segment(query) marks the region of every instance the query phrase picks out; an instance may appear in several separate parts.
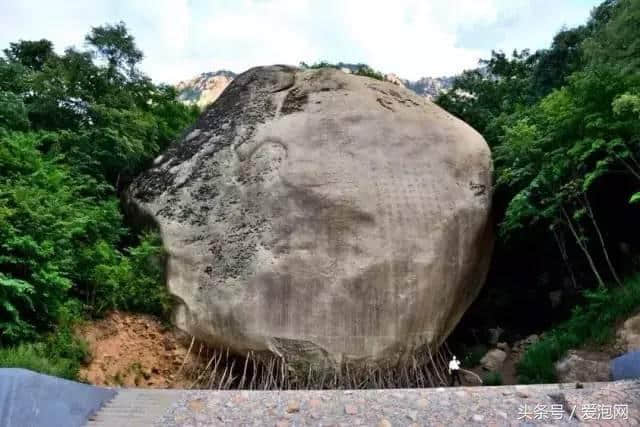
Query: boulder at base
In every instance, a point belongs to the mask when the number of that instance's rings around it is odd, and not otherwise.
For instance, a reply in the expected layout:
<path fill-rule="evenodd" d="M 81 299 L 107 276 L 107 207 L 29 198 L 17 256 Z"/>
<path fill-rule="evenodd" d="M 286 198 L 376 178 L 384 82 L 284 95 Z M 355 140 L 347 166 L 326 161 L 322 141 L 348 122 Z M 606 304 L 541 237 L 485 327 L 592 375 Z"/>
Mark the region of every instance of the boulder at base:
<path fill-rule="evenodd" d="M 496 348 L 489 351 L 480 361 L 480 363 L 483 369 L 489 371 L 499 371 L 502 367 L 507 356 L 506 352 L 500 349 Z"/>
<path fill-rule="evenodd" d="M 254 68 L 237 77 L 187 134 L 156 160 L 153 167 L 134 181 L 127 195 L 140 216 L 158 224 L 168 253 L 168 287 L 178 302 L 175 317 L 176 326 L 211 344 L 240 352 L 264 351 L 303 361 L 392 361 L 428 344 L 433 350 L 447 337 L 483 286 L 494 240 L 489 219 L 492 169 L 489 147 L 477 132 L 432 103 L 396 85 L 331 69 L 305 70 L 284 66 Z"/>
<path fill-rule="evenodd" d="M 565 357 L 555 364 L 555 372 L 560 383 L 577 382 L 600 382 L 611 380 L 610 364 L 610 360 L 607 354 L 599 352 L 593 352 L 578 350 L 570 350 Z"/>

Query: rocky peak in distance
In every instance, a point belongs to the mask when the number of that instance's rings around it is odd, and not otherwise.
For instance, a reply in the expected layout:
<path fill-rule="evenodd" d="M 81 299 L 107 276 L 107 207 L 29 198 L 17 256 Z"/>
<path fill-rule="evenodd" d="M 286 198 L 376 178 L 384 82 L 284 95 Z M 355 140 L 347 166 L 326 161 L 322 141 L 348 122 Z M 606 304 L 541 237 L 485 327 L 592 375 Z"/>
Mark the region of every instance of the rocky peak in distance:
<path fill-rule="evenodd" d="M 228 85 L 237 75 L 229 70 L 221 70 L 219 71 L 202 73 L 198 76 L 189 80 L 182 81 L 177 84 L 176 88 L 179 94 L 178 99 L 186 104 L 197 104 L 201 109 L 214 102 Z"/>

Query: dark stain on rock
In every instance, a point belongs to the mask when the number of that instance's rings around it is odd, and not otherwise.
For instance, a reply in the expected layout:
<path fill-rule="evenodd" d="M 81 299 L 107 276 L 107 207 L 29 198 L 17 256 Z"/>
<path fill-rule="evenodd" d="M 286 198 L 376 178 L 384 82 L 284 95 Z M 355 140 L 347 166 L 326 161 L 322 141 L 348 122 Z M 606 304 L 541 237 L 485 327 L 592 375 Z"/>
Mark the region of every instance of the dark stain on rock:
<path fill-rule="evenodd" d="M 475 196 L 480 196 L 486 194 L 487 188 L 485 185 L 472 182 L 470 182 L 469 185 L 470 189 L 473 191 Z"/>
<path fill-rule="evenodd" d="M 308 102 L 308 93 L 304 91 L 299 88 L 294 88 L 289 91 L 284 100 L 281 110 L 281 114 L 285 115 L 290 114 L 296 112 L 303 111 Z"/>
<path fill-rule="evenodd" d="M 201 165 L 223 148 L 235 142 L 241 143 L 250 139 L 258 125 L 274 117 L 277 109 L 271 98 L 273 93 L 292 87 L 295 82 L 295 74 L 296 68 L 282 65 L 252 68 L 239 76 L 228 86 L 215 103 L 211 104 L 204 112 L 193 127 L 184 132 L 180 139 L 173 143 L 164 154 L 166 161 L 146 171 L 132 183 L 129 194 L 142 203 L 150 203 L 164 192 L 174 193 L 180 187 L 175 184 L 175 174 L 171 169 L 182 164 L 206 148 L 207 152 L 202 154 L 191 169 L 193 173 L 184 182 L 190 182 L 206 173 L 207 169 Z M 239 124 L 245 129 L 241 135 L 238 131 Z M 196 135 L 192 135 L 192 131 L 198 131 Z"/>

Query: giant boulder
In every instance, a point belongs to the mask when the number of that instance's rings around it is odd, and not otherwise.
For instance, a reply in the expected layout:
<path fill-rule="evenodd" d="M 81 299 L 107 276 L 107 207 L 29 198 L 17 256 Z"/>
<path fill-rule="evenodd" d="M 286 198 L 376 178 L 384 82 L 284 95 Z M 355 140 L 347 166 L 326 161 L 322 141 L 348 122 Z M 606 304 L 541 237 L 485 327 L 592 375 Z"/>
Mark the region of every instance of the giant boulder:
<path fill-rule="evenodd" d="M 268 352 L 293 360 L 338 363 L 345 361 L 392 362 L 419 349 L 435 349 L 448 336 L 483 285 L 494 241 L 489 217 L 491 194 L 491 158 L 488 146 L 476 131 L 430 102 L 394 84 L 331 69 L 305 70 L 284 66 L 256 67 L 237 77 L 191 129 L 130 186 L 128 197 L 136 212 L 158 224 L 168 253 L 167 286 L 178 302 L 174 320 L 178 327 L 208 343 L 240 352 Z"/>

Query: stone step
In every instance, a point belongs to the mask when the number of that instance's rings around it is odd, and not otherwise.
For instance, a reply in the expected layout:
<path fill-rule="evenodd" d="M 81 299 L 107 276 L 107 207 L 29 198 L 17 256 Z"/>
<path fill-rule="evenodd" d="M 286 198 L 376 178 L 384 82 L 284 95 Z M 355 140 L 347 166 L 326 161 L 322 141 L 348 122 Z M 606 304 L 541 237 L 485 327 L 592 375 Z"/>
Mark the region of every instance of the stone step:
<path fill-rule="evenodd" d="M 183 391 L 175 390 L 154 390 L 132 389 L 122 389 L 113 400 L 106 404 L 97 415 L 88 421 L 87 426 L 93 427 L 112 426 L 128 426 L 133 427 L 153 425 L 154 421 L 161 417 L 166 411 L 172 403 L 178 401 Z"/>
<path fill-rule="evenodd" d="M 640 424 L 640 381 L 623 381 L 611 383 L 587 383 L 578 388 L 573 384 L 527 385 L 488 387 L 466 387 L 419 389 L 293 391 L 232 391 L 123 389 L 86 425 L 92 427 L 131 426 L 262 425 L 386 425 L 401 426 L 414 424 L 461 425 L 511 424 L 534 423 L 576 425 L 588 420 L 593 414 L 589 405 L 598 405 L 601 417 L 610 415 L 605 409 L 618 405 L 626 408 L 626 419 L 620 411 L 616 420 L 620 425 Z M 601 423 L 611 419 L 600 418 Z M 534 419 L 536 415 L 547 418 Z"/>

